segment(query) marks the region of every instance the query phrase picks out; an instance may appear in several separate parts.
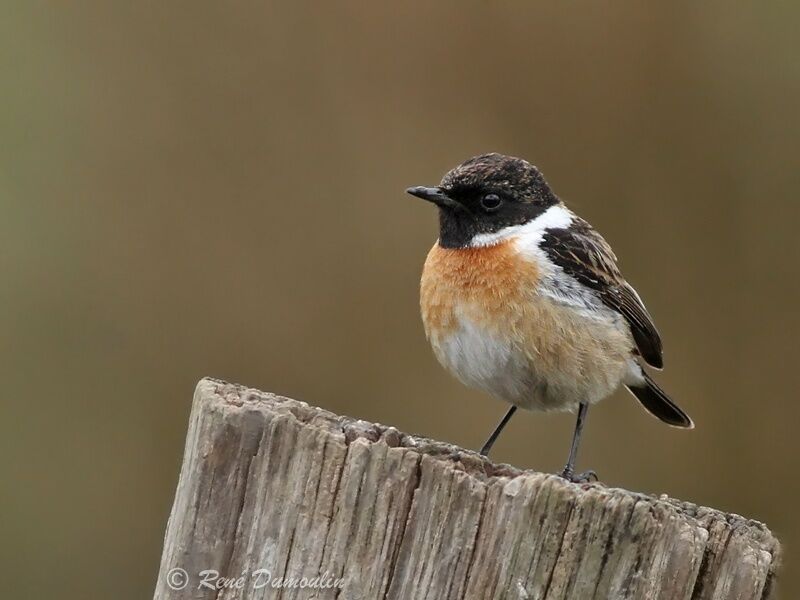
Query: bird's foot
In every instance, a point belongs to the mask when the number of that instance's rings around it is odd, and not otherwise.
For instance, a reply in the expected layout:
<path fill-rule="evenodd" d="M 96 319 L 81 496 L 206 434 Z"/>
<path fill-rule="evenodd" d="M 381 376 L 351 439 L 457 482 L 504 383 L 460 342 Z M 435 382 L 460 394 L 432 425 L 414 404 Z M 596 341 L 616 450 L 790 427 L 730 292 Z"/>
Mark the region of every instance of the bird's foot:
<path fill-rule="evenodd" d="M 571 467 L 565 467 L 563 471 L 559 475 L 566 480 L 577 484 L 598 482 L 598 477 L 595 471 L 591 470 L 576 474 Z"/>

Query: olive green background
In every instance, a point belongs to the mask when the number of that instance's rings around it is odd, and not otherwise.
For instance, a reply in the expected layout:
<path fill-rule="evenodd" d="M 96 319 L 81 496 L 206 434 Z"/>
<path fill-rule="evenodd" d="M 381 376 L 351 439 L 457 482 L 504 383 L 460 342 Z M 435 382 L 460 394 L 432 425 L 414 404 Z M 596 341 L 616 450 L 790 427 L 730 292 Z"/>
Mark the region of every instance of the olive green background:
<path fill-rule="evenodd" d="M 6 595 L 22 598 L 146 598 L 152 594 L 166 521 L 177 479 L 193 386 L 206 374 L 281 393 L 339 412 L 471 447 L 478 447 L 506 406 L 461 386 L 435 363 L 418 318 L 418 279 L 424 256 L 437 235 L 434 209 L 402 192 L 408 185 L 436 183 L 445 171 L 473 154 L 494 150 L 526 157 L 541 168 L 558 195 L 605 234 L 652 313 L 665 340 L 666 369 L 657 377 L 698 423 L 694 432 L 671 429 L 650 418 L 622 391 L 591 411 L 578 467 L 596 469 L 607 484 L 683 498 L 766 521 L 786 544 L 782 597 L 800 596 L 795 566 L 800 535 L 796 493 L 798 474 L 798 203 L 800 140 L 800 4 L 473 1 L 429 3 L 187 2 L 7 2 L 0 9 L 0 372 L 4 386 L 0 438 L 0 564 Z M 561 467 L 568 449 L 571 415 L 518 415 L 496 447 L 495 459 L 550 472 Z"/>

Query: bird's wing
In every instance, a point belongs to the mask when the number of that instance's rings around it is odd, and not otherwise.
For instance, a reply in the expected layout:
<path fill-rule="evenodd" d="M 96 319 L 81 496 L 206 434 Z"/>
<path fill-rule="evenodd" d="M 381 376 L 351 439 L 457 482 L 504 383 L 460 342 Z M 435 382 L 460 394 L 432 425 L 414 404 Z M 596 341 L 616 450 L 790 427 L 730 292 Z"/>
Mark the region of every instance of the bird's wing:
<path fill-rule="evenodd" d="M 616 257 L 607 242 L 589 224 L 575 216 L 568 228 L 547 229 L 544 233 L 540 245 L 550 260 L 578 282 L 591 289 L 604 304 L 622 314 L 630 326 L 633 338 L 639 352 L 646 362 L 656 368 L 663 367 L 661 338 L 650 316 L 636 292 L 624 279 L 616 263 Z"/>

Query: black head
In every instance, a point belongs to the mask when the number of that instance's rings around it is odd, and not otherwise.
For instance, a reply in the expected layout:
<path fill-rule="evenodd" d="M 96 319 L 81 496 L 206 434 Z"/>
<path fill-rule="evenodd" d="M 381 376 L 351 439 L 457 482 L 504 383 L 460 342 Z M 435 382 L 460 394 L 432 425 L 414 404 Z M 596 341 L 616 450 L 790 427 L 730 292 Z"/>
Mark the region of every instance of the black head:
<path fill-rule="evenodd" d="M 534 219 L 549 207 L 559 202 L 536 167 L 522 159 L 492 153 L 471 158 L 446 174 L 438 187 L 413 187 L 406 190 L 409 194 L 432 202 L 439 207 L 440 223 L 439 245 L 449 248 L 468 247 L 475 235 L 497 232 L 509 226 L 524 224 Z"/>

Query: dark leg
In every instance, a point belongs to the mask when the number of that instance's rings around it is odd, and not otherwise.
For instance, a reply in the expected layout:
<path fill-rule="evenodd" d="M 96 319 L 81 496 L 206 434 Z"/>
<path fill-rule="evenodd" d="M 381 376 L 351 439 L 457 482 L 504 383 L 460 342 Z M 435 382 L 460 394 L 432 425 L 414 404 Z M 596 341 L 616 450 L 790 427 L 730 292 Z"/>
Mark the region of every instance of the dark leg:
<path fill-rule="evenodd" d="M 576 475 L 574 472 L 574 466 L 576 461 L 579 444 L 586 418 L 588 407 L 588 403 L 580 403 L 578 413 L 567 464 L 561 474 L 563 478 L 576 483 L 584 483 L 593 480 L 597 480 L 597 476 L 593 471 L 589 471 Z"/>
<path fill-rule="evenodd" d="M 488 456 L 488 454 L 499 435 L 510 420 L 517 409 L 518 406 L 512 405 L 479 451 L 481 455 Z"/>

